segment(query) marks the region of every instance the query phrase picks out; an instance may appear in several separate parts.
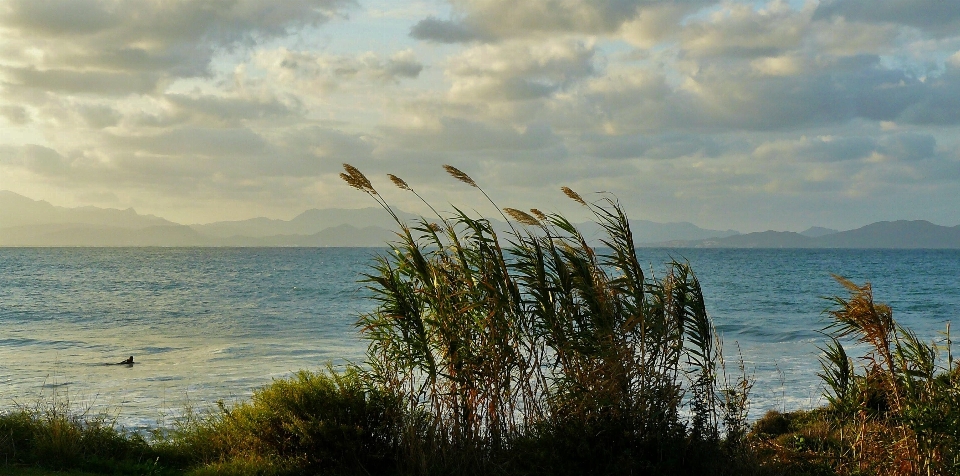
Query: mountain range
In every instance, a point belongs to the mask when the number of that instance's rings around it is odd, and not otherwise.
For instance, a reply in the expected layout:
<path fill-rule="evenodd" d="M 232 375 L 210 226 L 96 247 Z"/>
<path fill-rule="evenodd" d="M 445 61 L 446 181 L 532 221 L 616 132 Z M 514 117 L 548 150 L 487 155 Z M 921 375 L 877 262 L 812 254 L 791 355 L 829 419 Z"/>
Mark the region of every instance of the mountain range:
<path fill-rule="evenodd" d="M 186 225 L 177 223 L 152 215 L 142 215 L 130 208 L 123 210 L 92 207 L 65 208 L 38 201 L 7 191 L 0 191 L 0 246 L 233 246 L 242 247 L 265 246 L 277 247 L 290 246 L 317 247 L 326 246 L 369 247 L 383 246 L 395 238 L 395 225 L 391 217 L 379 208 L 347 209 L 310 209 L 289 220 L 264 218 Z M 960 226 L 950 228 L 923 221 L 878 222 L 855 230 L 841 231 L 814 226 L 800 233 L 772 231 L 742 234 L 734 230 L 709 230 L 686 222 L 660 223 L 644 220 L 630 220 L 637 246 L 771 248 L 960 248 Z M 587 239 L 599 240 L 603 232 L 594 222 L 577 224 Z M 397 216 L 406 221 L 415 220 L 417 215 L 399 211 Z M 495 230 L 508 230 L 504 222 L 491 219 Z"/>
<path fill-rule="evenodd" d="M 681 247 L 730 248 L 856 248 L 953 249 L 960 248 L 960 226 L 948 227 L 937 225 L 924 220 L 898 220 L 876 222 L 856 229 L 821 234 L 820 230 L 800 232 L 802 233 L 770 231 L 750 233 L 714 239 L 698 240 L 680 240 L 660 245 Z"/>

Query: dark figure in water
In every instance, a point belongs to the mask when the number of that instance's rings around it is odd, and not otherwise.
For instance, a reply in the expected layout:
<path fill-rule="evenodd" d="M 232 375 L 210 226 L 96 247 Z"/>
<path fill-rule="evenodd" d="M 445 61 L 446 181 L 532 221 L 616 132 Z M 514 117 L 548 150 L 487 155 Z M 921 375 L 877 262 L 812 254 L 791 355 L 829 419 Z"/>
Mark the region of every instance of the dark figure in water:
<path fill-rule="evenodd" d="M 131 356 L 129 358 L 121 362 L 119 362 L 115 365 L 128 365 L 132 366 L 134 363 L 134 358 L 135 357 Z"/>

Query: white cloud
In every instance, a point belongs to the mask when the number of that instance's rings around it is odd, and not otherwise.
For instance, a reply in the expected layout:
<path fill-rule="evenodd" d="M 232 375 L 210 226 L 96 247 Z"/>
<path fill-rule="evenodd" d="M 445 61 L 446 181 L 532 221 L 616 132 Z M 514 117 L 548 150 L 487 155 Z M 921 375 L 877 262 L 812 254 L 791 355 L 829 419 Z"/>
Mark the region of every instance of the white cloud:
<path fill-rule="evenodd" d="M 16 177 L 18 189 L 67 189 L 94 202 L 117 201 L 117 205 L 155 204 L 146 210 L 163 215 L 164 205 L 194 217 L 188 208 L 248 210 L 289 210 L 288 217 L 308 206 L 344 206 L 345 196 L 335 173 L 344 160 L 374 173 L 399 172 L 450 202 L 461 196 L 438 172 L 440 163 L 458 164 L 514 201 L 539 206 L 560 185 L 621 193 L 628 206 L 647 204 L 664 220 L 693 220 L 704 226 L 739 227 L 768 220 L 771 228 L 790 212 L 813 221 L 818 210 L 836 207 L 834 222 L 803 223 L 835 226 L 840 216 L 871 216 L 863 204 L 872 200 L 898 210 L 919 209 L 958 190 L 960 179 L 960 30 L 956 2 L 877 0 L 871 10 L 854 1 L 576 0 L 451 0 L 442 4 L 392 5 L 390 15 L 346 0 L 32 0 L 13 0 L 0 4 L 0 149 L 0 188 Z M 756 210 L 749 219 L 730 211 L 740 207 Z"/>

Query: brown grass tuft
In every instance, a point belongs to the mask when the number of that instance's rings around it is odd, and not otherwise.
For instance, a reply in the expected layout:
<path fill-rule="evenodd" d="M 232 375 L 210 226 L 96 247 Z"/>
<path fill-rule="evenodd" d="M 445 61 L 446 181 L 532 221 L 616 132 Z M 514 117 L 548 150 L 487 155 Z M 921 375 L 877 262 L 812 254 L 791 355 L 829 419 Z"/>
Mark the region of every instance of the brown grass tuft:
<path fill-rule="evenodd" d="M 588 204 L 585 201 L 578 193 L 574 191 L 568 187 L 564 186 L 560 188 L 566 196 L 579 203 L 585 206 Z"/>
<path fill-rule="evenodd" d="M 388 174 L 389 179 L 400 189 L 409 191 L 412 190 L 406 182 L 402 179 L 392 174 Z"/>
<path fill-rule="evenodd" d="M 539 226 L 540 224 L 538 220 L 532 216 L 520 210 L 506 207 L 502 209 L 504 212 L 516 221 L 524 225 L 533 226 Z"/>
<path fill-rule="evenodd" d="M 465 173 L 457 168 L 446 164 L 442 166 L 449 174 L 458 180 L 471 186 L 477 188 L 479 188 L 475 181 Z"/>
<path fill-rule="evenodd" d="M 346 170 L 346 174 L 341 173 L 341 178 L 351 186 L 365 192 L 376 194 L 375 190 L 367 177 L 355 167 L 345 162 L 342 167 Z"/>

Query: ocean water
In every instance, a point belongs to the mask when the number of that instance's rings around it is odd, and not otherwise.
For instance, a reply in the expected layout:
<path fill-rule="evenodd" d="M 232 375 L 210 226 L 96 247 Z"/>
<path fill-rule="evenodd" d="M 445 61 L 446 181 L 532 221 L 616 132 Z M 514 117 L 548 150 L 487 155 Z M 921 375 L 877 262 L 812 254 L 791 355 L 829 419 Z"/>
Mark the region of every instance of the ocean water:
<path fill-rule="evenodd" d="M 109 414 L 126 428 L 137 429 L 166 424 L 186 407 L 205 408 L 220 400 L 232 402 L 249 396 L 255 388 L 297 370 L 362 361 L 365 345 L 353 325 L 357 315 L 374 307 L 360 280 L 378 249 L 309 248 L 117 248 L 0 248 L 0 409 L 57 398 L 69 400 L 72 406 Z M 941 340 L 947 321 L 960 322 L 960 250 L 815 250 L 639 249 L 641 260 L 653 274 L 661 274 L 668 259 L 689 260 L 702 283 L 708 310 L 723 338 L 729 369 L 736 370 L 738 354 L 754 383 L 750 412 L 754 419 L 769 409 L 809 408 L 822 403 L 816 348 L 826 340 L 819 331 L 827 323 L 821 312 L 831 304 L 821 297 L 844 292 L 830 274 L 873 283 L 876 300 L 892 305 L 895 318 L 928 340 Z M 138 364 L 131 367 L 105 364 L 121 361 L 132 354 Z"/>

